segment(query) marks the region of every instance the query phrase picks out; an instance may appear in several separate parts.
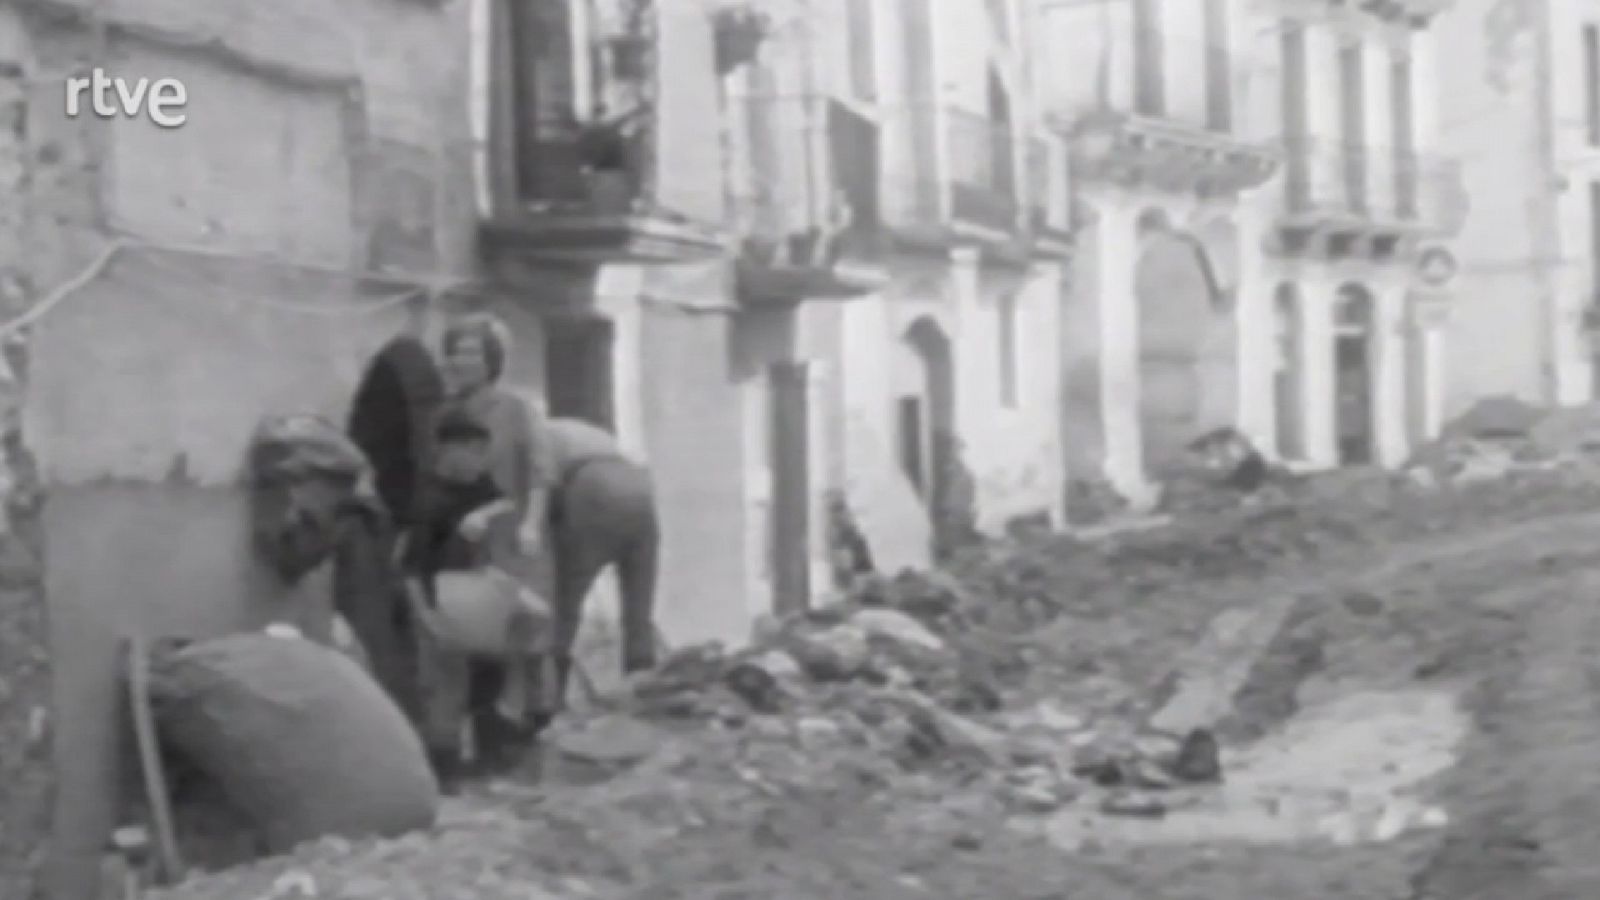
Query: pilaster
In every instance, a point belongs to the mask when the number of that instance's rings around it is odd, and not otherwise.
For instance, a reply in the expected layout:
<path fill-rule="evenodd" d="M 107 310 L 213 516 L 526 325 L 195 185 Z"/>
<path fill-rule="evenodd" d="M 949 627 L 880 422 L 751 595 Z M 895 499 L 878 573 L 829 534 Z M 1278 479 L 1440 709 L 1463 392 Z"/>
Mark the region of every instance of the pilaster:
<path fill-rule="evenodd" d="M 1302 295 L 1300 359 L 1304 362 L 1300 380 L 1306 462 L 1316 468 L 1332 468 L 1338 465 L 1335 377 L 1335 339 L 1334 316 L 1337 299 L 1337 283 L 1325 273 L 1308 274 L 1300 283 Z"/>

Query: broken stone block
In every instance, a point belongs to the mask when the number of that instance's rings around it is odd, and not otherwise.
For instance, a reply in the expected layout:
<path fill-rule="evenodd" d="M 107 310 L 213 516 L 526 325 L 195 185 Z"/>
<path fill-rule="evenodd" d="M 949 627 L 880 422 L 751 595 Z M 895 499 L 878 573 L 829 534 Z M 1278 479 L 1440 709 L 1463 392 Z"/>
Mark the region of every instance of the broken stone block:
<path fill-rule="evenodd" d="M 1207 729 L 1198 728 L 1193 730 L 1185 737 L 1171 766 L 1172 773 L 1182 780 L 1193 783 L 1213 783 L 1222 780 L 1222 770 L 1220 762 L 1220 746 L 1214 734 Z"/>
<path fill-rule="evenodd" d="M 1099 808 L 1103 813 L 1116 816 L 1142 818 L 1162 818 L 1167 814 L 1168 808 L 1160 798 L 1145 793 L 1128 791 L 1114 794 L 1104 800 Z"/>
<path fill-rule="evenodd" d="M 786 642 L 788 653 L 808 676 L 819 681 L 837 681 L 850 679 L 864 672 L 868 667 L 871 657 L 870 645 L 867 633 L 846 623 L 819 631 L 797 631 L 789 635 Z"/>
<path fill-rule="evenodd" d="M 869 636 L 881 638 L 906 646 L 933 653 L 943 652 L 946 648 L 945 642 L 919 621 L 907 614 L 894 609 L 882 608 L 867 608 L 859 611 L 850 619 L 850 623 L 866 632 Z"/>
<path fill-rule="evenodd" d="M 771 714 L 781 710 L 792 693 L 789 685 L 803 676 L 802 670 L 792 657 L 779 651 L 773 650 L 747 657 L 733 664 L 723 676 L 723 682 L 730 691 L 757 712 Z"/>

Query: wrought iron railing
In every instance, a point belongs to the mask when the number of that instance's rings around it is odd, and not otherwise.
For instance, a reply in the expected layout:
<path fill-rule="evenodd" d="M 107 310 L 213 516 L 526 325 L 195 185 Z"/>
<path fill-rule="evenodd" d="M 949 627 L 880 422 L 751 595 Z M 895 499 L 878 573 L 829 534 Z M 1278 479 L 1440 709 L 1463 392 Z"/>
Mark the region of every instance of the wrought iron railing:
<path fill-rule="evenodd" d="M 823 233 L 872 231 L 881 222 L 879 124 L 830 96 L 810 94 L 745 97 L 732 99 L 727 107 L 733 153 L 728 178 L 734 229 L 747 237 L 774 242 Z"/>
<path fill-rule="evenodd" d="M 986 115 L 946 106 L 941 112 L 947 138 L 952 214 L 955 218 L 997 230 L 1009 230 L 1016 226 L 1018 213 L 1017 138 L 1014 126 L 1008 122 L 995 121 Z"/>
<path fill-rule="evenodd" d="M 1327 212 L 1358 214 L 1368 211 L 1371 194 L 1371 153 L 1367 148 L 1340 141 L 1301 135 L 1288 135 L 1285 140 L 1284 184 L 1286 205 L 1294 213 Z"/>
<path fill-rule="evenodd" d="M 1261 88 L 1271 70 L 1225 42 L 1174 35 L 1158 27 L 1134 28 L 1130 37 L 1111 36 L 1105 51 L 1109 54 L 1108 85 L 1113 104 L 1140 116 L 1166 120 L 1221 134 L 1242 134 L 1245 124 L 1242 110 L 1249 108 L 1250 95 Z M 1184 78 L 1172 77 L 1183 72 Z"/>

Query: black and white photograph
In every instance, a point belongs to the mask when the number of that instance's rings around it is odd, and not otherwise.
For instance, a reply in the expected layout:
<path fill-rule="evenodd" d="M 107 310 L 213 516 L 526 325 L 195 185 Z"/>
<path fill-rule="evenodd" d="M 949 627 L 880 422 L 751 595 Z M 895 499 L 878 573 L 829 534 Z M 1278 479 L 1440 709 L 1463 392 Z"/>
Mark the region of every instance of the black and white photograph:
<path fill-rule="evenodd" d="M 0 0 L 0 900 L 1595 900 L 1600 890 L 1600 0 Z"/>

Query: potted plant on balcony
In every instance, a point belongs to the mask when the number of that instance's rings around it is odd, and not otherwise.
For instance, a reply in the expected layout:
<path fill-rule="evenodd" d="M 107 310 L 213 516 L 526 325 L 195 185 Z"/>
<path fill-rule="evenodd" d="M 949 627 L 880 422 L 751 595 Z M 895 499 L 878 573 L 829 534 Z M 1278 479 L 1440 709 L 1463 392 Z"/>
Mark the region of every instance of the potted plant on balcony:
<path fill-rule="evenodd" d="M 772 33 L 772 21 L 769 14 L 761 10 L 756 2 L 742 0 L 721 5 L 712 12 L 715 60 L 718 76 L 724 76 L 755 60 L 762 45 Z"/>
<path fill-rule="evenodd" d="M 577 125 L 576 148 L 580 163 L 587 179 L 591 203 L 597 212 L 612 214 L 628 212 L 634 200 L 633 181 L 638 124 L 644 110 L 638 108 L 611 116 L 602 104 L 597 107 L 592 118 Z"/>

